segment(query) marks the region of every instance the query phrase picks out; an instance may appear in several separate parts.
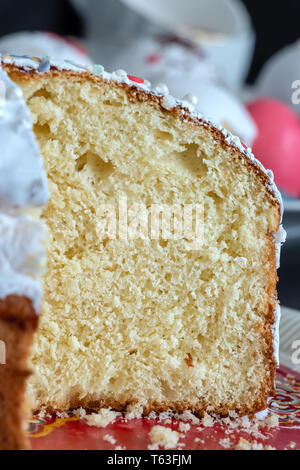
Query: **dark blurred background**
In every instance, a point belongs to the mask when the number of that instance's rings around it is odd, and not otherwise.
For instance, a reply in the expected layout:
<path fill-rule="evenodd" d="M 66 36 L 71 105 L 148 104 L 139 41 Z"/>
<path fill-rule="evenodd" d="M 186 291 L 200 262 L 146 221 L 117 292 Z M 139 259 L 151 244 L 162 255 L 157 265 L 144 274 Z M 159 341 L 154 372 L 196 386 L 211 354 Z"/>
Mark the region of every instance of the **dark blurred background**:
<path fill-rule="evenodd" d="M 300 16 L 300 0 L 285 0 L 284 2 L 276 0 L 243 0 L 252 18 L 253 25 L 256 32 L 256 43 L 254 59 L 248 80 L 253 81 L 268 58 L 288 44 L 295 42 L 299 38 L 300 30 L 299 22 Z"/>
<path fill-rule="evenodd" d="M 71 1 L 67 0 L 1 0 L 0 7 L 0 36 L 23 30 L 35 31 L 33 30 L 50 31 L 63 35 L 73 36 L 84 39 L 87 34 L 84 21 L 79 12 Z M 294 42 L 299 38 L 300 28 L 300 0 L 273 1 L 269 0 L 243 0 L 251 16 L 256 36 L 255 54 L 247 81 L 251 85 L 268 58 L 286 45 Z M 283 305 L 300 309 L 300 220 L 299 211 L 285 215 L 285 226 L 292 227 L 290 239 L 283 248 L 280 273 L 279 296 Z M 107 15 L 108 0 L 97 0 L 103 7 L 104 22 L 108 23 L 113 14 Z M 120 4 L 116 7 L 122 17 L 126 7 Z M 109 4 L 118 2 L 118 0 L 110 0 Z M 102 24 L 99 20 L 99 29 Z"/>
<path fill-rule="evenodd" d="M 83 28 L 83 24 L 79 16 L 71 4 L 68 0 L 1 0 L 0 5 L 0 36 L 11 33 L 24 30 L 35 31 L 33 30 L 50 31 L 65 35 L 83 36 L 84 32 Z"/>
<path fill-rule="evenodd" d="M 299 38 L 300 30 L 300 0 L 285 0 L 284 2 L 276 0 L 242 0 L 250 13 L 256 34 L 256 44 L 253 62 L 248 78 L 248 82 L 253 82 L 261 68 L 269 57 L 286 45 L 294 42 Z M 22 30 L 31 30 L 52 31 L 64 35 L 70 35 L 84 38 L 86 32 L 83 21 L 71 2 L 67 0 L 1 0 L 0 7 L 0 36 Z M 107 0 L 98 0 L 98 4 L 107 4 Z M 119 0 L 110 0 L 111 3 Z"/>

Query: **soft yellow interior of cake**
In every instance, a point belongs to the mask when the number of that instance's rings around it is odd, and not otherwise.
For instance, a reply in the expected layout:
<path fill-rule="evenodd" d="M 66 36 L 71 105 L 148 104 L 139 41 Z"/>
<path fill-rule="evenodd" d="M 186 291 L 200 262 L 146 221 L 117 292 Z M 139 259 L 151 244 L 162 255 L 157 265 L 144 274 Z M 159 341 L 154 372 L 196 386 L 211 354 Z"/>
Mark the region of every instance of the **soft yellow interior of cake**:
<path fill-rule="evenodd" d="M 37 408 L 44 405 L 60 409 L 76 406 L 85 398 L 122 406 L 134 401 L 200 408 L 209 405 L 217 408 L 241 409 L 259 401 L 270 385 L 268 381 L 270 354 L 270 323 L 275 292 L 274 242 L 267 234 L 278 229 L 278 210 L 254 173 L 215 139 L 207 129 L 184 122 L 153 104 L 129 101 L 125 88 L 90 81 L 78 76 L 71 79 L 60 75 L 50 78 L 45 75 L 36 80 L 20 80 L 33 117 L 35 130 L 45 161 L 51 195 L 50 201 L 42 216 L 49 228 L 48 269 L 44 279 L 44 304 L 32 360 L 35 372 L 29 383 L 30 394 L 35 395 Z M 204 243 L 200 250 L 188 250 L 184 240 L 101 240 L 97 232 L 97 209 L 101 203 L 117 203 L 120 195 L 127 196 L 129 206 L 133 203 L 193 204 L 204 203 Z"/>

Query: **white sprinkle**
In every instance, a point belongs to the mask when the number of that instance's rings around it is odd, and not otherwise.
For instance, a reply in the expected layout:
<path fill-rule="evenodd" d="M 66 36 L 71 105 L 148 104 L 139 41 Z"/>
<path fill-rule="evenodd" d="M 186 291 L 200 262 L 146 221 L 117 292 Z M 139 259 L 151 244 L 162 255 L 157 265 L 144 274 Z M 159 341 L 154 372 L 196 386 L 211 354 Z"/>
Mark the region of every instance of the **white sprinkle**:
<path fill-rule="evenodd" d="M 230 136 L 233 141 L 236 145 L 240 145 L 240 141 L 239 137 L 235 136 Z"/>
<path fill-rule="evenodd" d="M 92 70 L 93 74 L 98 76 L 102 75 L 104 71 L 104 67 L 100 64 L 94 64 Z"/>
<path fill-rule="evenodd" d="M 166 97 L 165 95 L 162 101 L 162 106 L 167 110 L 169 110 L 177 106 L 175 105 L 177 104 L 175 98 L 171 95 L 167 95 Z"/>
<path fill-rule="evenodd" d="M 122 78 L 127 78 L 127 74 L 126 71 L 122 70 L 123 69 L 119 69 L 114 72 L 114 73 L 117 77 Z"/>
<path fill-rule="evenodd" d="M 184 96 L 183 100 L 188 102 L 193 105 L 196 106 L 198 102 L 198 98 L 194 95 L 190 93 L 189 93 Z"/>
<path fill-rule="evenodd" d="M 166 84 L 162 83 L 160 83 L 156 85 L 155 88 L 156 91 L 161 94 L 167 95 L 169 94 L 169 90 Z"/>

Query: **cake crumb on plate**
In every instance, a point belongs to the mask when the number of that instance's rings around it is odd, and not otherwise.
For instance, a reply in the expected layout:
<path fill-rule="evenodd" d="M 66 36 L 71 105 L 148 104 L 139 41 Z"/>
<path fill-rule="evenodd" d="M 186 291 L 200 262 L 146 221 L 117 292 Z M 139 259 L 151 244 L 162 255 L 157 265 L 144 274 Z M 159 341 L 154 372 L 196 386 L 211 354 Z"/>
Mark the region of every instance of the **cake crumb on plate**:
<path fill-rule="evenodd" d="M 235 450 L 275 450 L 277 449 L 269 445 L 264 446 L 263 444 L 256 442 L 250 442 L 247 440 L 243 438 L 240 438 L 238 443 L 235 447 Z"/>
<path fill-rule="evenodd" d="M 213 417 L 206 413 L 205 414 L 203 418 L 202 417 L 201 424 L 205 427 L 211 427 L 213 426 L 215 421 Z"/>
<path fill-rule="evenodd" d="M 103 438 L 103 440 L 108 442 L 113 445 L 116 444 L 116 439 L 112 438 L 114 437 L 108 434 L 106 434 Z"/>
<path fill-rule="evenodd" d="M 182 422 L 180 422 L 179 425 L 179 430 L 182 432 L 186 432 L 190 430 L 190 424 Z"/>
<path fill-rule="evenodd" d="M 143 414 L 143 405 L 138 403 L 134 404 L 131 404 L 127 406 L 125 414 L 124 419 L 127 420 L 142 418 Z"/>
<path fill-rule="evenodd" d="M 98 413 L 94 413 L 85 417 L 86 421 L 87 421 L 88 425 L 92 426 L 101 427 L 105 427 L 109 424 L 114 422 L 121 414 L 121 413 L 108 409 L 102 408 L 104 409 L 100 409 Z"/>
<path fill-rule="evenodd" d="M 225 439 L 221 439 L 220 438 L 219 443 L 222 447 L 226 449 L 230 449 L 233 445 L 232 440 L 231 442 L 230 438 L 223 438 Z"/>
<path fill-rule="evenodd" d="M 72 414 L 75 416 L 79 417 L 81 419 L 85 418 L 87 415 L 85 409 L 83 409 L 82 407 L 72 411 Z"/>
<path fill-rule="evenodd" d="M 173 431 L 169 428 L 163 426 L 155 425 L 151 430 L 149 434 L 150 439 L 152 445 L 162 447 L 166 449 L 170 449 L 175 448 L 178 443 L 179 437 L 179 433 L 175 431 Z M 150 450 L 154 450 L 153 448 Z M 149 450 L 149 445 L 148 448 Z"/>

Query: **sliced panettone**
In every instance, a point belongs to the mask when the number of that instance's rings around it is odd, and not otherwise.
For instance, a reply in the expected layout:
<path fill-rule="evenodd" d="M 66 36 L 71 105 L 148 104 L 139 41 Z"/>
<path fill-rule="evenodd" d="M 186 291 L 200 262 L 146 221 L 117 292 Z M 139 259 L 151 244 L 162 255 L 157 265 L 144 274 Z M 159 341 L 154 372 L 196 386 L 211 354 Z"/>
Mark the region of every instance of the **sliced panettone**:
<path fill-rule="evenodd" d="M 34 409 L 63 410 L 82 406 L 87 409 L 106 407 L 122 410 L 129 404 L 142 403 L 145 413 L 169 409 L 226 414 L 233 410 L 241 415 L 254 413 L 265 408 L 267 398 L 274 393 L 278 310 L 276 288 L 276 251 L 280 245 L 279 232 L 281 216 L 280 198 L 271 176 L 237 139 L 197 114 L 189 102 L 174 100 L 163 85 L 151 91 L 147 82 L 126 75 L 122 70 L 109 75 L 99 65 L 91 69 L 67 63 L 61 65 L 24 58 L 11 58 L 3 60 L 3 67 L 22 89 L 34 123 L 34 131 L 44 159 L 51 197 L 41 216 L 48 228 L 48 270 L 43 279 L 44 295 L 41 318 L 32 356 L 33 376 L 29 379 L 28 394 L 35 397 Z M 175 236 L 171 229 L 189 211 L 201 218 L 190 225 L 192 235 Z M 173 223 L 159 231 L 151 230 L 154 217 L 162 214 L 161 224 L 176 214 Z"/>

